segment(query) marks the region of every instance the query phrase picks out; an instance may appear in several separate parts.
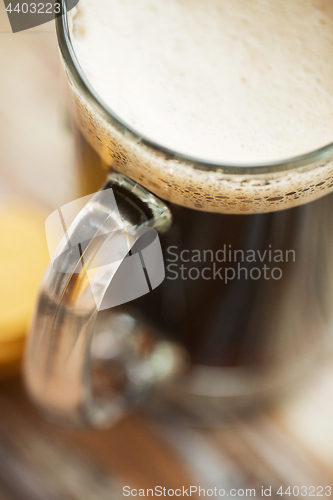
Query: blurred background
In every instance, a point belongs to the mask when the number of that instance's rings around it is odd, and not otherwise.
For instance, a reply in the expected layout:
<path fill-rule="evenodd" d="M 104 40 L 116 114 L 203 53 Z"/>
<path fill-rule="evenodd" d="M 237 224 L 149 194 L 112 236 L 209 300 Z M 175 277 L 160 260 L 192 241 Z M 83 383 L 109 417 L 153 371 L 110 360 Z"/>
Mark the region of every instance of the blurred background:
<path fill-rule="evenodd" d="M 150 411 L 139 410 L 109 430 L 66 430 L 45 422 L 26 397 L 20 373 L 22 355 L 28 325 L 39 284 L 48 261 L 44 227 L 46 217 L 55 209 L 80 195 L 80 177 L 75 168 L 74 148 L 67 117 L 65 92 L 53 23 L 13 35 L 2 3 L 0 3 L 0 302 L 0 500 L 18 499 L 31 500 L 64 499 L 97 500 L 122 498 L 124 485 L 139 489 L 160 486 L 173 489 L 196 485 L 205 488 L 229 489 L 256 488 L 256 497 L 261 497 L 261 487 L 272 488 L 272 497 L 279 498 L 278 487 L 329 486 L 333 481 L 333 362 L 318 368 L 292 398 L 279 403 L 265 412 L 239 417 L 227 414 L 220 428 L 191 427 L 170 416 L 167 409 Z M 233 498 L 241 498 L 241 492 Z"/>

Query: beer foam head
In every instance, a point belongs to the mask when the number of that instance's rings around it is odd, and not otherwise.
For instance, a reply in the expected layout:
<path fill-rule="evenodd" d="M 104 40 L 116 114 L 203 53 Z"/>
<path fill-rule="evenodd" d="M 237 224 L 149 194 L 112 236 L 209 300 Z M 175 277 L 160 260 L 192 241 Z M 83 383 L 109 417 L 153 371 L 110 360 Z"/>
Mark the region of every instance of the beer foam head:
<path fill-rule="evenodd" d="M 80 0 L 78 6 L 70 12 L 72 41 L 77 58 L 88 79 L 101 98 L 115 114 L 141 134 L 172 150 L 205 160 L 228 163 L 253 163 L 288 158 L 314 150 L 333 141 L 333 67 L 331 55 L 333 51 L 333 4 L 328 0 L 192 0 Z M 330 170 L 294 177 L 287 175 L 287 184 L 275 179 L 257 179 L 255 184 L 233 178 L 200 172 L 169 162 L 158 161 L 127 143 L 116 131 L 111 129 L 76 95 L 79 114 L 88 116 L 91 124 L 83 132 L 104 158 L 164 198 L 192 207 L 217 211 L 268 211 L 304 202 L 312 194 L 316 198 L 330 183 Z M 325 186 L 317 189 L 316 184 L 321 175 L 325 176 Z"/>
<path fill-rule="evenodd" d="M 287 158 L 313 150 L 333 141 L 333 9 L 330 1 L 314 0 L 228 0 L 97 0 L 80 0 L 80 16 L 75 17 L 74 46 L 80 63 L 92 84 L 105 102 L 118 116 L 145 136 L 176 151 L 208 160 L 245 163 Z"/>

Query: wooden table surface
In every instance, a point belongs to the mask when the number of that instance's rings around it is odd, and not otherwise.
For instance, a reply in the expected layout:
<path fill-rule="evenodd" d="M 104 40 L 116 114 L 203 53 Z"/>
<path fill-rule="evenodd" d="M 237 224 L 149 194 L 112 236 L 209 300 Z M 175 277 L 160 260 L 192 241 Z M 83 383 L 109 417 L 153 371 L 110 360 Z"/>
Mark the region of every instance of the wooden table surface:
<path fill-rule="evenodd" d="M 283 498 L 276 494 L 281 485 L 284 490 L 289 486 L 326 486 L 332 484 L 333 474 L 332 445 L 333 423 L 332 404 L 326 404 L 332 395 L 333 369 L 329 365 L 316 373 L 307 384 L 290 399 L 264 413 L 254 413 L 243 418 L 232 416 L 225 420 L 219 428 L 194 427 L 142 410 L 130 415 L 108 430 L 75 430 L 64 429 L 45 421 L 27 399 L 19 377 L 0 383 L 0 499 L 51 500 L 78 499 L 82 500 L 123 498 L 123 486 L 146 489 L 161 486 L 167 489 L 186 488 L 195 485 L 205 488 L 223 488 L 227 493 L 232 488 L 255 489 L 256 498 L 261 497 L 261 488 L 272 488 L 272 498 Z"/>

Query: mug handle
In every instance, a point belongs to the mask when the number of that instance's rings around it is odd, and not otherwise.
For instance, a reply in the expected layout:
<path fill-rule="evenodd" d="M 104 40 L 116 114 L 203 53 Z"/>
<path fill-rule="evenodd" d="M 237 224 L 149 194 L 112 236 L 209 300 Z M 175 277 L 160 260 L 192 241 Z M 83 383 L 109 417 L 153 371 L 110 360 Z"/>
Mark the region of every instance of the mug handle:
<path fill-rule="evenodd" d="M 103 390 L 103 380 L 93 375 L 92 366 L 97 366 L 101 349 L 97 350 L 97 363 L 93 362 L 93 339 L 98 339 L 98 333 L 95 329 L 98 313 L 117 271 L 147 228 L 152 228 L 162 233 L 170 228 L 172 218 L 168 207 L 148 191 L 124 175 L 112 171 L 100 192 L 93 196 L 76 217 L 60 242 L 48 266 L 41 284 L 28 339 L 24 365 L 24 379 L 29 395 L 48 417 L 61 423 L 79 425 L 102 425 L 110 423 L 121 416 L 141 398 L 153 384 L 177 372 L 182 362 L 181 350 L 177 345 L 151 333 L 133 318 L 123 313 L 111 313 L 111 319 L 104 333 L 113 346 L 110 355 L 113 375 L 107 384 L 107 391 Z M 93 262 L 100 252 L 107 259 L 114 249 L 118 261 L 102 267 Z M 119 241 L 127 240 L 127 247 L 119 257 Z M 111 192 L 113 196 L 105 196 L 106 191 Z M 113 209 L 116 200 L 117 211 Z"/>

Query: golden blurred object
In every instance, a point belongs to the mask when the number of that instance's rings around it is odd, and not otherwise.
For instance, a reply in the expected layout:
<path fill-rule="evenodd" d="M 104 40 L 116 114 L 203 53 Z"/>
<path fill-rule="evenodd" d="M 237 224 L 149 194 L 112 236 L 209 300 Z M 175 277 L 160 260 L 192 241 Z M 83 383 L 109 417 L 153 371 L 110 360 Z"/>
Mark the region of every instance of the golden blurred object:
<path fill-rule="evenodd" d="M 41 280 L 49 259 L 44 227 L 45 217 L 37 208 L 22 201 L 13 201 L 0 205 L 0 375 L 9 368 L 18 367 L 18 362 L 22 355 L 29 320 L 31 316 Z"/>

